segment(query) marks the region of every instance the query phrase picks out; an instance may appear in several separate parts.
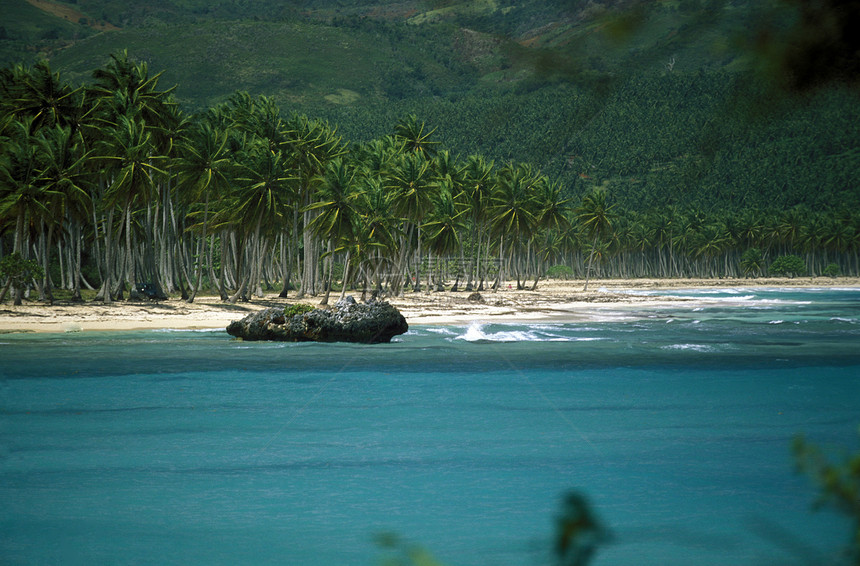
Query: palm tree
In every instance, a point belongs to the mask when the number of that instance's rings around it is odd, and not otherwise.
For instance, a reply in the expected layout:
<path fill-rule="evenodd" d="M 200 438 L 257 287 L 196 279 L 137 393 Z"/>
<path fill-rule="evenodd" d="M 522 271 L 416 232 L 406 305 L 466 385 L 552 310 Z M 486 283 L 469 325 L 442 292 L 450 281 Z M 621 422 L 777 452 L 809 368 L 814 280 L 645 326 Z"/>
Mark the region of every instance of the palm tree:
<path fill-rule="evenodd" d="M 780 218 L 778 225 L 779 234 L 783 246 L 782 253 L 794 253 L 800 244 L 804 227 L 807 222 L 810 213 L 808 209 L 799 206 L 791 209 L 783 213 Z"/>
<path fill-rule="evenodd" d="M 679 276 L 692 276 L 688 259 L 695 254 L 695 246 L 698 236 L 700 226 L 695 220 L 693 215 L 689 214 L 685 214 L 677 220 L 675 234 L 672 241 L 673 256 L 674 256 L 678 265 L 677 272 Z"/>
<path fill-rule="evenodd" d="M 250 149 L 249 161 L 243 168 L 243 173 L 236 180 L 235 194 L 236 202 L 230 216 L 241 235 L 241 244 L 237 254 L 240 262 L 245 258 L 246 268 L 242 274 L 241 264 L 237 266 L 236 272 L 240 280 L 234 295 L 229 298 L 234 304 L 240 297 L 244 299 L 248 285 L 258 281 L 264 252 L 261 237 L 264 233 L 270 233 L 277 230 L 284 225 L 296 200 L 295 187 L 296 179 L 289 168 L 287 156 L 281 151 L 271 151 L 266 144 L 260 143 Z"/>
<path fill-rule="evenodd" d="M 437 259 L 456 253 L 461 247 L 461 241 L 460 234 L 465 227 L 464 216 L 468 211 L 462 207 L 458 207 L 449 186 L 444 186 L 439 195 L 434 210 L 429 216 L 428 221 L 424 223 L 423 228 L 426 235 L 425 239 L 430 253 L 436 253 Z M 430 286 L 430 272 L 428 268 L 428 289 Z M 436 288 L 441 291 L 441 277 Z"/>
<path fill-rule="evenodd" d="M 39 218 L 46 218 L 49 212 L 44 203 L 43 187 L 39 175 L 41 164 L 41 158 L 38 141 L 30 134 L 31 126 L 31 118 L 13 123 L 12 136 L 3 146 L 3 152 L 0 156 L 0 221 L 14 219 L 13 253 L 19 253 L 23 261 L 27 260 L 30 247 L 30 233 L 29 226 Z M 18 305 L 22 304 L 24 288 L 19 287 L 14 290 L 14 303 Z"/>
<path fill-rule="evenodd" d="M 356 265 L 364 265 L 376 275 L 377 283 L 377 290 L 381 290 L 381 279 L 383 275 L 380 271 L 383 266 L 394 266 L 394 255 L 397 248 L 397 243 L 403 235 L 401 229 L 402 221 L 393 213 L 394 194 L 389 192 L 378 178 L 365 178 L 363 182 L 364 190 L 360 195 L 358 206 L 360 212 L 356 228 L 352 255 Z M 402 281 L 401 274 L 390 271 L 385 276 L 390 280 L 393 276 L 397 282 Z"/>
<path fill-rule="evenodd" d="M 528 166 L 508 164 L 499 171 L 498 182 L 492 196 L 489 210 L 493 231 L 503 242 L 507 242 L 509 258 L 513 265 L 517 279 L 517 288 L 522 290 L 522 285 L 519 253 L 533 234 L 537 226 L 537 196 L 539 192 L 535 187 L 546 181 L 544 177 L 535 174 Z"/>
<path fill-rule="evenodd" d="M 152 197 L 155 185 L 154 178 L 155 174 L 165 174 L 153 164 L 161 158 L 157 155 L 153 155 L 150 133 L 146 131 L 144 124 L 136 119 L 124 116 L 120 116 L 116 127 L 109 138 L 102 141 L 97 151 L 101 154 L 98 158 L 106 163 L 106 167 L 112 180 L 105 193 L 105 205 L 109 207 L 118 207 L 122 210 L 125 238 L 125 281 L 120 280 L 120 286 L 126 281 L 131 287 L 132 291 L 136 289 L 136 273 L 132 230 L 133 226 L 132 219 L 134 207 L 148 202 Z M 111 289 L 106 289 L 106 297 Z M 106 242 L 106 246 L 110 246 L 111 242 Z M 133 292 L 130 297 L 136 296 Z"/>
<path fill-rule="evenodd" d="M 760 248 L 748 248 L 743 253 L 739 265 L 740 268 L 745 277 L 751 276 L 756 277 L 760 276 L 764 270 L 765 264 Z"/>
<path fill-rule="evenodd" d="M 854 232 L 847 219 L 830 218 L 826 221 L 822 236 L 822 244 L 827 252 L 832 252 L 834 258 L 846 257 L 851 248 Z"/>
<path fill-rule="evenodd" d="M 196 280 L 191 294 L 188 299 L 189 303 L 193 302 L 201 287 L 206 240 L 208 236 L 209 206 L 211 198 L 226 195 L 230 187 L 236 164 L 231 158 L 227 150 L 227 133 L 216 129 L 207 121 L 202 121 L 193 128 L 190 137 L 181 144 L 180 155 L 175 167 L 178 175 L 177 188 L 180 198 L 189 205 L 203 201 L 202 221 L 200 225 L 201 235 L 198 244 L 198 260 Z"/>
<path fill-rule="evenodd" d="M 152 134 L 153 152 L 160 156 L 161 168 L 165 174 L 154 176 L 155 188 L 152 200 L 147 203 L 143 222 L 144 244 L 142 270 L 160 298 L 166 298 L 165 289 L 172 290 L 177 282 L 184 300 L 188 297 L 184 280 L 191 288 L 193 284 L 188 274 L 191 270 L 183 259 L 184 254 L 180 249 L 184 244 L 183 232 L 179 225 L 185 218 L 175 212 L 174 186 L 176 175 L 174 166 L 179 156 L 180 146 L 187 135 L 190 122 L 187 116 L 174 104 L 162 104 L 157 124 L 152 124 L 149 130 Z"/>
<path fill-rule="evenodd" d="M 353 146 L 350 152 L 351 159 L 359 165 L 362 176 L 369 179 L 382 179 L 389 176 L 405 151 L 405 143 L 391 134 L 383 137 Z"/>
<path fill-rule="evenodd" d="M 807 254 L 807 265 L 809 266 L 813 276 L 820 272 L 826 262 L 826 250 L 824 242 L 827 236 L 828 230 L 828 223 L 822 214 L 815 213 L 809 216 L 806 223 L 801 230 L 800 244 L 802 249 Z M 824 261 L 820 261 L 822 258 L 820 252 L 824 250 Z"/>
<path fill-rule="evenodd" d="M 96 152 L 111 162 L 105 169 L 107 187 L 104 195 L 108 206 L 108 226 L 112 217 L 111 206 L 121 206 L 126 240 L 125 277 L 132 286 L 132 297 L 137 296 L 134 287 L 137 275 L 132 248 L 132 206 L 149 206 L 161 188 L 158 180 L 168 177 L 166 172 L 153 164 L 170 152 L 177 133 L 182 129 L 181 114 L 175 111 L 176 104 L 171 98 L 172 89 L 158 90 L 160 73 L 150 77 L 147 63 L 133 63 L 126 50 L 112 54 L 106 66 L 93 71 L 94 85 L 88 90 L 95 98 L 95 118 L 100 125 Z M 156 285 L 159 293 L 163 293 L 158 282 L 158 270 L 154 268 L 153 240 L 157 231 L 148 221 L 142 226 L 145 246 L 142 266 Z M 112 254 L 112 244 L 106 241 L 106 259 Z M 120 279 L 118 289 L 121 297 L 124 282 Z M 110 289 L 108 285 L 104 300 L 109 301 Z M 109 281 L 112 275 L 107 271 L 105 281 Z M 110 261 L 106 261 L 106 270 L 111 269 Z M 161 191 L 165 199 L 169 193 Z M 148 210 L 147 215 L 152 222 L 152 216 Z M 117 131 L 117 137 L 111 137 Z"/>
<path fill-rule="evenodd" d="M 42 185 L 48 214 L 46 218 L 48 225 L 45 249 L 49 251 L 43 258 L 43 269 L 45 273 L 44 292 L 48 300 L 53 301 L 49 271 L 54 229 L 62 229 L 64 220 L 69 219 L 72 234 L 80 234 L 80 224 L 88 215 L 92 177 L 87 168 L 90 152 L 82 152 L 78 136 L 73 134 L 70 127 L 56 126 L 44 131 L 39 143 L 44 163 L 39 175 L 39 180 Z M 80 242 L 78 237 L 71 242 L 76 251 L 76 266 L 73 282 L 73 300 L 80 300 Z"/>
<path fill-rule="evenodd" d="M 582 201 L 577 211 L 577 218 L 584 233 L 591 241 L 591 246 L 588 263 L 586 270 L 586 278 L 583 291 L 587 291 L 593 261 L 598 248 L 599 241 L 609 233 L 615 219 L 614 204 L 610 205 L 607 201 L 605 192 L 601 190 L 594 190 L 583 197 Z"/>
<path fill-rule="evenodd" d="M 395 191 L 395 199 L 393 203 L 393 212 L 406 221 L 405 239 L 402 246 L 400 264 L 402 269 L 407 270 L 406 253 L 408 248 L 407 244 L 415 237 L 417 242 L 414 282 L 413 288 L 416 292 L 420 290 L 421 242 L 421 223 L 432 208 L 438 186 L 434 179 L 430 161 L 415 153 L 405 154 L 387 181 L 387 187 Z"/>
<path fill-rule="evenodd" d="M 380 271 L 382 266 L 391 264 L 387 255 L 390 250 L 386 241 L 387 236 L 382 235 L 378 225 L 374 224 L 372 216 L 358 216 L 352 228 L 352 237 L 348 240 L 340 240 L 340 244 L 332 253 L 346 252 L 350 258 L 350 263 L 355 266 L 351 271 L 350 279 L 354 281 L 358 274 L 363 273 L 364 284 L 362 294 L 362 300 L 366 300 L 366 293 L 375 276 L 377 283 L 377 290 L 381 290 Z M 348 286 L 345 279 L 344 289 Z"/>
<path fill-rule="evenodd" d="M 492 161 L 488 162 L 480 155 L 471 155 L 467 160 L 462 172 L 463 180 L 462 184 L 463 189 L 458 196 L 464 203 L 468 211 L 471 229 L 469 240 L 472 246 L 472 255 L 471 264 L 468 271 L 466 290 L 472 291 L 472 276 L 473 272 L 480 281 L 477 290 L 483 290 L 483 275 L 480 262 L 483 239 L 482 235 L 486 235 L 489 246 L 489 237 L 487 233 L 488 211 L 491 204 L 491 197 L 496 188 L 497 179 L 494 174 Z"/>
<path fill-rule="evenodd" d="M 761 211 L 748 209 L 743 211 L 737 222 L 739 241 L 738 243 L 745 249 L 762 246 L 761 245 L 765 227 L 764 222 L 764 215 Z"/>
<path fill-rule="evenodd" d="M 704 225 L 697 235 L 694 251 L 696 258 L 704 258 L 704 272 L 700 274 L 705 277 L 714 277 L 718 274 L 714 259 L 719 255 L 731 241 L 724 224 L 715 222 Z"/>
<path fill-rule="evenodd" d="M 536 229 L 543 233 L 545 242 L 554 242 L 553 238 L 546 237 L 550 233 L 559 233 L 569 230 L 570 224 L 568 217 L 570 210 L 569 204 L 571 199 L 562 197 L 562 186 L 557 183 L 551 183 L 545 179 L 536 186 L 535 202 L 536 206 Z M 535 268 L 535 278 L 532 290 L 536 290 L 539 279 L 544 269 Z M 550 250 L 543 249 L 543 261 L 544 267 L 548 258 L 552 255 Z M 539 234 L 535 234 L 534 241 L 537 242 Z"/>
<path fill-rule="evenodd" d="M 673 207 L 668 207 L 663 210 L 650 215 L 649 224 L 652 238 L 657 250 L 658 276 L 672 276 L 677 274 L 677 263 L 674 248 L 674 240 L 676 235 L 678 211 Z M 668 255 L 666 252 L 668 247 Z"/>
<path fill-rule="evenodd" d="M 169 97 L 175 87 L 162 92 L 157 89 L 161 72 L 150 78 L 147 63 L 136 63 L 129 59 L 127 50 L 110 55 L 110 60 L 106 66 L 95 70 L 92 75 L 95 83 L 91 90 L 100 100 L 103 120 L 109 123 L 115 123 L 115 116 L 132 116 L 142 121 L 147 128 L 155 128 L 160 124 L 165 106 L 175 104 Z"/>
<path fill-rule="evenodd" d="M 285 124 L 284 140 L 280 143 L 289 160 L 289 166 L 297 172 L 299 191 L 294 226 L 298 226 L 298 213 L 303 210 L 303 250 L 304 256 L 302 282 L 299 293 L 300 297 L 307 293 L 315 295 L 317 291 L 318 279 L 318 265 L 320 245 L 310 226 L 317 211 L 308 207 L 315 202 L 314 183 L 324 171 L 327 163 L 346 152 L 341 138 L 334 129 L 324 122 L 316 120 L 310 120 L 305 116 L 295 115 Z"/>
<path fill-rule="evenodd" d="M 438 142 L 430 139 L 435 130 L 425 131 L 426 126 L 424 122 L 419 122 L 416 114 L 411 114 L 397 122 L 395 129 L 395 137 L 404 143 L 406 151 L 414 153 L 425 159 L 431 158 L 435 153 Z"/>
<path fill-rule="evenodd" d="M 40 129 L 58 126 L 73 125 L 73 121 L 78 105 L 78 96 L 82 88 L 73 89 L 69 84 L 61 81 L 59 73 L 53 73 L 48 62 L 43 60 L 36 63 L 31 69 L 21 65 L 0 71 L 0 109 L 16 118 L 29 117 L 30 133 L 34 133 Z"/>
<path fill-rule="evenodd" d="M 284 122 L 277 105 L 269 98 L 262 96 L 252 97 L 248 92 L 237 92 L 225 102 L 209 110 L 204 120 L 213 128 L 226 134 L 225 152 L 237 163 L 244 163 L 243 167 L 252 166 L 254 159 L 253 154 L 263 147 L 274 154 L 279 153 L 284 157 L 287 168 L 297 169 L 296 182 L 300 188 L 309 187 L 315 171 L 308 172 L 308 167 L 313 168 L 314 163 L 301 162 L 301 155 L 309 139 L 314 139 L 306 133 L 309 128 L 307 118 L 296 116 L 289 122 Z M 285 218 L 273 237 L 279 242 L 280 268 L 283 283 L 279 296 L 286 297 L 291 285 L 294 255 L 298 256 L 300 222 L 298 216 L 306 193 L 302 191 L 291 191 L 291 196 L 294 200 L 290 204 L 292 218 Z M 228 261 L 222 261 L 222 275 L 219 279 L 219 291 L 224 300 L 229 298 L 226 294 L 225 283 Z M 228 225 L 235 227 L 235 218 L 228 218 Z M 211 279 L 216 280 L 215 272 L 210 266 Z M 223 256 L 229 246 L 221 246 Z"/>
<path fill-rule="evenodd" d="M 570 228 L 570 224 L 568 216 L 570 209 L 570 203 L 572 199 L 563 197 L 563 188 L 557 183 L 542 182 L 537 185 L 537 223 L 543 229 L 550 230 L 563 231 Z"/>
<path fill-rule="evenodd" d="M 335 243 L 340 247 L 342 242 L 346 244 L 346 251 L 341 298 L 345 296 L 350 267 L 350 248 L 354 235 L 354 229 L 358 214 L 356 203 L 362 192 L 357 190 L 356 173 L 342 158 L 338 157 L 331 161 L 326 168 L 326 172 L 317 188 L 316 201 L 307 208 L 317 211 L 318 215 L 314 218 L 309 227 L 316 235 Z M 331 269 L 322 305 L 328 304 L 331 287 Z"/>

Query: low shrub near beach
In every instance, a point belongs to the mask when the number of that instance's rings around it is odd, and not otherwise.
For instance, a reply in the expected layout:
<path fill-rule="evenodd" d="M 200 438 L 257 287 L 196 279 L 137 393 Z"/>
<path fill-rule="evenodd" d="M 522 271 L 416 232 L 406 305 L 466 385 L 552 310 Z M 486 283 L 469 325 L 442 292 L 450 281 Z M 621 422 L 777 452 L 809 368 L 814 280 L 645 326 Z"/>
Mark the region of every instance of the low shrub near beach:
<path fill-rule="evenodd" d="M 296 315 L 304 314 L 312 311 L 316 309 L 311 305 L 305 304 L 294 304 L 290 305 L 286 305 L 284 309 L 284 314 L 285 318 L 290 318 Z"/>
<path fill-rule="evenodd" d="M 835 278 L 841 275 L 841 271 L 839 267 L 836 263 L 829 263 L 825 268 L 822 273 L 822 275 Z"/>
<path fill-rule="evenodd" d="M 769 268 L 769 274 L 776 276 L 785 276 L 792 277 L 806 275 L 807 269 L 805 262 L 799 257 L 795 255 L 784 255 L 775 259 L 771 264 Z"/>
<path fill-rule="evenodd" d="M 556 279 L 569 280 L 574 278 L 574 274 L 572 269 L 565 265 L 556 265 L 547 269 L 546 273 L 546 277 L 552 279 Z"/>
<path fill-rule="evenodd" d="M 16 252 L 5 256 L 0 259 L 0 303 L 4 300 L 7 293 L 11 286 L 21 287 L 32 281 L 40 278 L 44 275 L 44 271 L 37 261 L 24 259 L 20 253 Z M 15 304 L 20 304 L 20 295 L 15 298 Z"/>

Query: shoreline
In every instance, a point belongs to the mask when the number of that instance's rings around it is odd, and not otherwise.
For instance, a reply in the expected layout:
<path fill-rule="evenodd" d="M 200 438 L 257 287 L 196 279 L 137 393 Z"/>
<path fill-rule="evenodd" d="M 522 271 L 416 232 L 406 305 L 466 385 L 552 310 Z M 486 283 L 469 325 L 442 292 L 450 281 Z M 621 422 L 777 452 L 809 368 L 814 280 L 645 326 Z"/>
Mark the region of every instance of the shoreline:
<path fill-rule="evenodd" d="M 401 311 L 410 325 L 465 325 L 472 323 L 548 322 L 553 323 L 616 320 L 640 316 L 642 312 L 674 307 L 683 302 L 695 307 L 710 304 L 707 297 L 693 299 L 668 296 L 660 296 L 659 292 L 684 289 L 773 288 L 860 288 L 860 278 L 806 278 L 714 279 L 660 279 L 592 280 L 586 293 L 582 291 L 584 280 L 541 280 L 536 291 L 526 290 L 515 290 L 516 282 L 504 282 L 498 292 L 480 291 L 481 300 L 469 300 L 471 292 L 407 292 L 401 297 L 385 299 Z M 52 305 L 26 301 L 21 307 L 7 303 L 0 305 L 0 334 L 23 333 L 54 333 L 167 329 L 180 330 L 208 330 L 224 328 L 231 322 L 263 308 L 300 302 L 317 306 L 322 297 L 309 297 L 297 302 L 292 296 L 282 300 L 275 293 L 246 303 L 226 303 L 213 296 L 200 296 L 191 305 L 176 297 L 162 302 L 133 302 L 121 301 L 106 305 L 100 302 L 56 302 Z M 330 305 L 337 301 L 339 293 L 331 292 Z M 360 292 L 352 292 L 353 297 L 359 298 Z"/>

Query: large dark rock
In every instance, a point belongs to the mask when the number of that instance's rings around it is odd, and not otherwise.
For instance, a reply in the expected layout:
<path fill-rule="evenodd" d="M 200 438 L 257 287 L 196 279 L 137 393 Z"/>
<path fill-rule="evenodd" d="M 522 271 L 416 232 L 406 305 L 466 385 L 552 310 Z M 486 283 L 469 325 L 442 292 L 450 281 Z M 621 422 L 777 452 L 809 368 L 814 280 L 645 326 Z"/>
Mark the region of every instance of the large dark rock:
<path fill-rule="evenodd" d="M 367 303 L 358 303 L 350 296 L 329 308 L 319 309 L 285 318 L 283 308 L 269 308 L 253 313 L 238 321 L 232 321 L 226 330 L 230 335 L 248 340 L 296 341 L 382 343 L 390 342 L 391 338 L 408 331 L 408 325 L 405 319 L 397 309 L 386 302 L 372 300 Z"/>

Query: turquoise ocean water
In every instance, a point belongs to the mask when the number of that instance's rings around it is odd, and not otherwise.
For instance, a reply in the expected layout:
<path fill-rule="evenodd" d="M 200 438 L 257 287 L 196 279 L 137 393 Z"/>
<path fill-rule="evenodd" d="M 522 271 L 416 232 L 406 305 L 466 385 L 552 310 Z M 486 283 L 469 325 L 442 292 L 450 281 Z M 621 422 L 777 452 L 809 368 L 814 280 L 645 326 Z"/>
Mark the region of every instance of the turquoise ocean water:
<path fill-rule="evenodd" d="M 415 327 L 389 345 L 242 343 L 219 331 L 155 331 L 0 336 L 0 564 L 226 564 L 373 565 L 382 555 L 372 542 L 374 533 L 393 532 L 425 548 L 449 566 L 514 566 L 551 564 L 552 529 L 562 494 L 573 489 L 585 494 L 614 537 L 592 563 L 598 565 L 716 565 L 841 564 L 839 551 L 849 539 L 849 522 L 826 510 L 812 511 L 817 492 L 809 479 L 795 472 L 789 444 L 797 432 L 820 445 L 857 450 L 860 419 L 860 290 L 673 290 L 672 295 L 707 299 L 705 306 L 678 305 L 642 312 L 608 310 L 600 322 Z"/>

